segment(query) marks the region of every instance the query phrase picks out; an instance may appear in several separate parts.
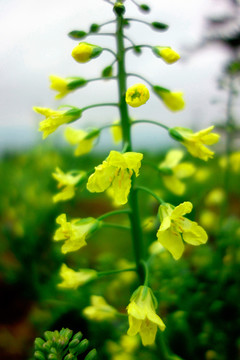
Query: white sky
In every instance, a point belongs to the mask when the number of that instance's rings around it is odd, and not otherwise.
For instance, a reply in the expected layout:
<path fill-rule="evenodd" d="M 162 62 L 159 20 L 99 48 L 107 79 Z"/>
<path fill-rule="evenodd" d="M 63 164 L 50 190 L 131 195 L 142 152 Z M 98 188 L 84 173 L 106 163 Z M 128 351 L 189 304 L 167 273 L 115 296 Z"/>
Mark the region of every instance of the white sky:
<path fill-rule="evenodd" d="M 41 134 L 37 131 L 38 123 L 42 118 L 32 112 L 32 105 L 55 108 L 64 103 L 82 107 L 96 102 L 117 101 L 116 85 L 113 81 L 92 83 L 60 101 L 54 99 L 54 93 L 49 90 L 48 75 L 95 77 L 100 75 L 102 69 L 111 63 L 112 55 L 106 52 L 99 57 L 86 64 L 76 63 L 71 56 L 72 48 L 78 44 L 67 36 L 68 32 L 75 29 L 88 31 L 91 22 L 102 23 L 113 18 L 111 6 L 102 0 L 0 0 L 0 34 L 1 38 L 0 55 L 0 108 L 0 149 L 16 147 L 41 140 Z M 126 17 L 136 17 L 149 21 L 161 21 L 171 26 L 167 32 L 157 32 L 135 22 L 126 34 L 138 44 L 163 45 L 171 46 L 184 56 L 177 64 L 168 65 L 153 55 L 149 49 L 145 49 L 142 55 L 137 57 L 129 52 L 127 56 L 127 68 L 129 72 L 138 72 L 156 84 L 174 90 L 184 90 L 187 105 L 184 111 L 177 113 L 170 113 L 153 94 L 146 105 L 130 111 L 133 118 L 147 118 L 161 121 L 170 126 L 190 126 L 196 129 L 202 128 L 218 119 L 219 106 L 210 105 L 211 100 L 223 95 L 216 88 L 216 80 L 227 57 L 220 49 L 216 48 L 200 51 L 185 62 L 184 49 L 197 43 L 201 37 L 204 26 L 204 16 L 224 10 L 221 1 L 199 0 L 145 0 L 153 10 L 147 15 L 141 14 L 131 2 L 125 1 L 127 9 Z M 85 112 L 77 127 L 84 127 L 109 123 L 118 116 L 116 109 L 106 108 Z M 156 128 L 149 128 L 148 138 L 140 128 L 136 132 L 136 143 L 148 146 L 156 135 Z M 114 48 L 114 41 L 109 37 L 91 36 L 84 41 Z M 128 82 L 129 86 L 140 81 L 136 78 L 131 77 Z M 110 25 L 103 28 L 103 31 L 114 31 L 114 27 Z M 164 137 L 161 141 L 167 141 Z"/>

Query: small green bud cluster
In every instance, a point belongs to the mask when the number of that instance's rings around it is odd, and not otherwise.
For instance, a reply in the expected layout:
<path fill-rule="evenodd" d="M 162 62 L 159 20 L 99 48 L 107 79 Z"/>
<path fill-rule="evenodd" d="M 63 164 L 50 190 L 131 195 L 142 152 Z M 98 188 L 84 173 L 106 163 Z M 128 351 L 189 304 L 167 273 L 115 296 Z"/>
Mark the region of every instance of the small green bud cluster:
<path fill-rule="evenodd" d="M 34 360 L 56 360 L 60 359 L 67 360 L 78 360 L 78 356 L 84 353 L 88 348 L 90 342 L 86 339 L 82 339 L 82 333 L 80 332 L 76 333 L 73 337 L 73 331 L 66 328 L 66 329 L 63 328 L 60 332 L 56 330 L 52 332 L 47 330 L 44 334 L 45 339 L 39 338 L 35 338 Z M 84 360 L 96 360 L 97 356 L 97 353 L 95 349 L 93 349 L 85 356 Z"/>

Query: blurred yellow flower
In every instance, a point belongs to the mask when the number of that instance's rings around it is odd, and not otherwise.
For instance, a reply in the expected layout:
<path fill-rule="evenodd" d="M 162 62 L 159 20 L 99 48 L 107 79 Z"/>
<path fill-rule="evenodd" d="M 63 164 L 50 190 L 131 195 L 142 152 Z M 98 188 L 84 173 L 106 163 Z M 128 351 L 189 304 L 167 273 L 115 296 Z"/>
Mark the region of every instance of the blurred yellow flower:
<path fill-rule="evenodd" d="M 133 107 L 138 107 L 146 103 L 148 100 L 150 96 L 149 91 L 146 86 L 140 83 L 138 83 L 128 88 L 126 94 L 126 100 L 127 104 Z"/>
<path fill-rule="evenodd" d="M 112 195 L 116 204 L 121 205 L 127 203 L 128 194 L 129 194 L 131 186 L 131 177 L 134 171 L 136 176 L 140 175 L 139 174 L 139 170 L 143 156 L 141 153 L 129 152 L 122 154 L 116 151 L 111 151 L 107 159 L 101 164 L 95 167 L 95 172 L 89 177 L 87 185 L 87 189 L 91 192 L 102 192 L 106 190 L 111 186 L 112 191 Z"/>
<path fill-rule="evenodd" d="M 181 195 L 185 192 L 186 186 L 181 180 L 182 179 L 192 176 L 196 169 L 192 163 L 188 162 L 184 162 L 180 164 L 179 163 L 184 156 L 184 152 L 180 150 L 170 150 L 167 154 L 163 162 L 158 165 L 158 167 L 161 173 L 164 184 L 170 191 L 177 195 Z"/>
<path fill-rule="evenodd" d="M 119 343 L 109 340 L 106 342 L 106 346 L 107 352 L 111 354 L 111 360 L 135 360 L 134 352 L 139 348 L 139 340 L 137 336 L 133 337 L 134 336 L 122 335 L 120 339 Z"/>
<path fill-rule="evenodd" d="M 64 135 L 68 142 L 72 145 L 78 145 L 75 150 L 74 155 L 76 156 L 80 156 L 90 152 L 94 145 L 94 141 L 99 135 L 100 131 L 97 129 L 93 129 L 89 132 L 82 130 L 75 129 L 70 127 L 66 127 Z"/>
<path fill-rule="evenodd" d="M 219 219 L 218 215 L 212 211 L 210 210 L 203 210 L 200 214 L 199 221 L 200 225 L 201 225 L 209 231 L 216 230 L 218 225 Z"/>
<path fill-rule="evenodd" d="M 229 162 L 230 168 L 233 172 L 238 173 L 240 170 L 240 152 L 233 152 L 229 157 Z M 220 158 L 219 163 L 222 168 L 226 168 L 228 163 L 227 157 L 225 156 L 224 156 Z"/>
<path fill-rule="evenodd" d="M 169 130 L 170 135 L 174 138 L 181 142 L 187 149 L 192 156 L 199 158 L 206 161 L 210 158 L 213 158 L 214 152 L 208 149 L 205 145 L 213 145 L 219 141 L 219 135 L 215 133 L 211 133 L 215 126 L 211 126 L 206 129 L 204 129 L 196 133 L 195 133 L 190 129 L 180 127 L 176 127 Z"/>
<path fill-rule="evenodd" d="M 84 171 L 79 171 L 73 172 L 73 171 L 65 173 L 59 168 L 57 166 L 56 171 L 56 172 L 52 174 L 53 177 L 58 183 L 57 187 L 62 190 L 57 194 L 53 197 L 53 201 L 55 202 L 68 200 L 74 197 L 75 193 L 75 186 L 80 183 L 84 181 L 86 178 L 86 172 Z"/>
<path fill-rule="evenodd" d="M 120 123 L 120 122 L 121 121 L 117 120 L 113 122 L 114 127 L 113 125 L 110 129 L 113 137 L 114 142 L 117 143 L 121 141 L 122 139 L 122 129 Z"/>
<path fill-rule="evenodd" d="M 216 188 L 212 190 L 208 193 L 208 194 L 205 199 L 205 204 L 208 206 L 216 206 L 220 205 L 224 202 L 226 197 L 225 192 L 222 188 Z"/>
<path fill-rule="evenodd" d="M 79 219 L 75 219 L 67 223 L 66 214 L 62 214 L 57 217 L 56 221 L 61 227 L 57 229 L 53 238 L 54 241 L 60 241 L 64 240 L 65 242 L 62 247 L 61 250 L 63 254 L 70 252 L 75 251 L 86 245 L 86 238 L 99 228 L 101 223 L 97 220 L 93 218 Z"/>
<path fill-rule="evenodd" d="M 209 168 L 200 168 L 198 167 L 196 171 L 194 176 L 196 181 L 200 183 L 204 183 L 209 177 L 211 173 Z"/>
<path fill-rule="evenodd" d="M 80 42 L 72 51 L 72 56 L 77 62 L 82 63 L 88 62 L 90 60 L 97 57 L 101 54 L 103 50 L 101 47 L 91 44 L 84 42 Z"/>
<path fill-rule="evenodd" d="M 156 313 L 157 301 L 153 294 L 151 289 L 146 286 L 140 286 L 133 294 L 130 300 L 130 303 L 127 308 L 129 319 L 129 328 L 127 334 L 131 336 L 135 336 L 138 332 L 139 333 L 144 346 L 153 344 L 155 340 L 157 329 L 158 327 L 161 331 L 165 331 L 165 325 L 161 319 Z"/>
<path fill-rule="evenodd" d="M 183 99 L 183 93 L 181 92 L 172 92 L 159 86 L 153 86 L 153 90 L 161 99 L 166 106 L 168 108 L 172 111 L 178 111 L 182 110 L 185 106 L 185 103 Z"/>
<path fill-rule="evenodd" d="M 160 205 L 159 210 L 159 215 L 161 224 L 157 234 L 158 241 L 171 253 L 175 260 L 178 260 L 181 256 L 184 250 L 183 240 L 188 243 L 192 245 L 197 246 L 206 243 L 208 237 L 204 229 L 194 222 L 182 216 L 192 211 L 192 206 L 191 202 L 185 202 L 175 207 L 169 204 Z"/>
<path fill-rule="evenodd" d="M 114 307 L 113 307 L 108 304 L 102 296 L 97 296 L 93 295 L 90 300 L 91 304 L 91 305 L 87 307 L 83 310 L 83 314 L 87 319 L 97 321 L 111 320 L 116 317 L 117 311 Z"/>
<path fill-rule="evenodd" d="M 70 92 L 86 84 L 88 82 L 83 78 L 77 77 L 71 78 L 73 77 L 63 78 L 55 75 L 51 75 L 49 76 L 50 82 L 50 87 L 51 89 L 59 92 L 60 93 L 55 96 L 56 99 L 60 99 L 67 95 Z"/>
<path fill-rule="evenodd" d="M 62 282 L 58 284 L 58 287 L 68 289 L 76 289 L 80 286 L 83 285 L 91 280 L 92 280 L 97 277 L 97 273 L 95 270 L 89 269 L 80 269 L 79 271 L 75 271 L 67 266 L 66 264 L 62 264 L 60 271 L 60 275 L 62 279 Z"/>
<path fill-rule="evenodd" d="M 162 58 L 165 62 L 169 64 L 173 64 L 174 63 L 180 59 L 180 55 L 170 47 L 157 46 L 153 46 L 155 47 L 152 47 L 153 52 L 158 56 Z"/>
<path fill-rule="evenodd" d="M 66 111 L 54 110 L 46 108 L 37 107 L 33 107 L 34 111 L 43 115 L 47 118 L 46 119 L 40 122 L 39 131 L 43 131 L 43 140 L 56 130 L 59 126 L 76 120 L 80 118 L 82 113 L 81 109 L 77 108 L 73 108 L 69 110 Z"/>

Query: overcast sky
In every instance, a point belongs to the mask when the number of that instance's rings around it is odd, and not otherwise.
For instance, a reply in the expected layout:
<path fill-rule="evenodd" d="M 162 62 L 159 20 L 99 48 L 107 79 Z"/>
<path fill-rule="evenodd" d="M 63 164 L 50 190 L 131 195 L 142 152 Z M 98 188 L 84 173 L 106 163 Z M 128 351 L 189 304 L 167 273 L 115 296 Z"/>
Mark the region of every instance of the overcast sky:
<path fill-rule="evenodd" d="M 111 6 L 102 0 L 0 0 L 0 30 L 1 36 L 0 59 L 0 94 L 0 149 L 18 147 L 22 144 L 30 144 L 41 141 L 41 135 L 37 130 L 41 117 L 32 111 L 32 105 L 56 109 L 61 104 L 65 103 L 81 107 L 97 102 L 117 101 L 116 85 L 114 81 L 92 83 L 59 101 L 54 100 L 54 94 L 49 88 L 48 75 L 95 77 L 99 76 L 103 68 L 112 62 L 112 54 L 105 52 L 99 57 L 86 64 L 76 63 L 71 56 L 72 48 L 78 44 L 67 36 L 68 32 L 75 29 L 88 30 L 91 23 L 102 23 L 113 18 Z M 130 109 L 132 118 L 147 118 L 161 121 L 170 126 L 190 126 L 196 129 L 204 128 L 218 119 L 219 105 L 212 105 L 211 101 L 224 95 L 216 89 L 216 82 L 222 67 L 229 56 L 216 47 L 202 50 L 186 60 L 186 49 L 198 43 L 201 39 L 204 28 L 204 18 L 208 15 L 224 11 L 221 0 L 146 0 L 153 10 L 147 15 L 141 14 L 130 0 L 126 0 L 127 17 L 136 17 L 149 21 L 160 21 L 171 25 L 167 32 L 157 32 L 139 23 L 135 23 L 127 30 L 127 34 L 137 44 L 163 45 L 170 46 L 183 55 L 181 61 L 172 65 L 167 65 L 153 54 L 149 49 L 144 49 L 142 55 L 137 57 L 129 52 L 127 56 L 127 68 L 129 72 L 138 72 L 154 83 L 171 89 L 184 91 L 187 106 L 184 111 L 177 113 L 169 112 L 153 94 L 147 104 L 137 109 Z M 84 127 L 109 123 L 118 116 L 116 109 L 88 110 L 76 127 Z M 134 138 L 136 143 L 147 147 L 156 135 L 156 129 L 149 128 L 149 135 L 146 139 L 145 132 L 139 127 Z M 109 37 L 91 36 L 86 41 L 115 49 L 114 40 Z M 128 81 L 129 86 L 140 81 L 132 76 Z M 104 27 L 104 31 L 114 31 L 114 27 L 111 25 Z M 52 141 L 49 137 L 46 141 Z"/>

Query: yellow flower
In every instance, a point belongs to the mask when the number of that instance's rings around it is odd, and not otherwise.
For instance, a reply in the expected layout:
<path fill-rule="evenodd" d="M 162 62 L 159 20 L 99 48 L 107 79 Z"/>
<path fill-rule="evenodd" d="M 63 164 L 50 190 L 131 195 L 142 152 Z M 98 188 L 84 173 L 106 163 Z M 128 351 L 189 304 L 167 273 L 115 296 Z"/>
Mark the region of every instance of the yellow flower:
<path fill-rule="evenodd" d="M 211 126 L 206 129 L 204 129 L 196 133 L 195 133 L 190 129 L 180 127 L 176 127 L 169 130 L 170 135 L 174 138 L 181 142 L 187 149 L 192 156 L 199 158 L 206 161 L 210 158 L 213 158 L 214 152 L 208 149 L 205 145 L 212 145 L 218 142 L 219 138 L 219 135 L 215 133 L 210 133 L 214 128 L 214 126 Z"/>
<path fill-rule="evenodd" d="M 56 99 L 60 99 L 67 95 L 70 92 L 86 84 L 88 82 L 84 79 L 79 77 L 73 77 L 75 78 L 70 77 L 66 78 L 62 78 L 58 76 L 52 75 L 49 76 L 49 77 L 51 84 L 50 83 L 50 88 L 60 93 L 55 96 Z"/>
<path fill-rule="evenodd" d="M 116 316 L 117 312 L 117 310 L 108 304 L 102 296 L 97 296 L 93 295 L 90 300 L 91 304 L 92 305 L 87 307 L 83 310 L 83 314 L 87 319 L 97 321 L 111 320 Z"/>
<path fill-rule="evenodd" d="M 98 129 L 94 129 L 89 132 L 82 130 L 78 130 L 73 128 L 67 127 L 64 134 L 68 142 L 72 145 L 78 145 L 74 152 L 75 156 L 78 156 L 83 155 L 89 152 L 90 152 L 94 145 L 94 141 L 98 136 L 100 132 Z"/>
<path fill-rule="evenodd" d="M 77 108 L 73 108 L 67 111 L 61 111 L 38 107 L 33 107 L 34 111 L 43 115 L 47 118 L 46 119 L 40 122 L 39 131 L 43 131 L 43 140 L 56 130 L 59 126 L 76 120 L 80 118 L 82 113 L 81 109 Z"/>
<path fill-rule="evenodd" d="M 172 92 L 166 89 L 159 86 L 153 86 L 153 90 L 161 99 L 166 106 L 172 111 L 178 111 L 182 110 L 185 106 L 185 103 L 183 99 L 183 93 L 181 92 Z"/>
<path fill-rule="evenodd" d="M 209 206 L 218 206 L 222 204 L 225 200 L 226 196 L 224 190 L 221 188 L 216 188 L 209 192 L 205 200 L 205 204 Z"/>
<path fill-rule="evenodd" d="M 146 103 L 148 100 L 150 96 L 149 91 L 145 85 L 139 83 L 134 85 L 129 88 L 128 89 L 126 93 L 126 100 L 127 104 L 133 107 L 138 107 Z"/>
<path fill-rule="evenodd" d="M 103 50 L 101 47 L 91 44 L 84 42 L 80 42 L 72 51 L 72 56 L 77 62 L 82 63 L 88 62 L 90 59 L 98 57 L 102 52 Z"/>
<path fill-rule="evenodd" d="M 203 226 L 209 231 L 214 230 L 216 230 L 218 225 L 219 219 L 217 214 L 212 211 L 208 210 L 203 210 L 200 215 L 199 219 L 199 223 Z"/>
<path fill-rule="evenodd" d="M 236 173 L 240 171 L 240 152 L 235 152 L 230 155 L 230 164 L 233 172 L 237 172 Z"/>
<path fill-rule="evenodd" d="M 62 279 L 62 282 L 58 284 L 58 287 L 68 289 L 76 289 L 80 286 L 83 285 L 91 280 L 95 278 L 97 278 L 97 273 L 95 270 L 89 269 L 80 269 L 79 271 L 75 271 L 67 266 L 66 264 L 62 264 L 60 271 L 60 275 Z"/>
<path fill-rule="evenodd" d="M 122 129 L 120 123 L 120 122 L 121 121 L 117 120 L 113 122 L 114 127 L 113 125 L 110 129 L 113 137 L 114 142 L 117 143 L 121 141 L 122 139 Z"/>
<path fill-rule="evenodd" d="M 74 197 L 75 193 L 75 186 L 80 183 L 84 181 L 86 178 L 86 172 L 83 171 L 71 172 L 64 173 L 62 170 L 57 167 L 56 172 L 52 174 L 53 177 L 58 183 L 57 187 L 62 190 L 57 194 L 53 197 L 53 201 L 55 202 L 68 200 Z"/>
<path fill-rule="evenodd" d="M 194 165 L 188 162 L 184 162 L 180 164 L 179 163 L 184 155 L 184 153 L 180 150 L 170 150 L 167 154 L 165 160 L 158 165 L 159 170 L 162 174 L 162 178 L 165 185 L 172 192 L 177 195 L 181 195 L 185 192 L 186 186 L 181 180 L 181 179 L 192 176 L 195 171 Z"/>
<path fill-rule="evenodd" d="M 165 62 L 169 64 L 173 64 L 174 63 L 180 59 L 180 55 L 170 47 L 157 46 L 153 46 L 155 47 L 152 47 L 153 52 L 158 56 L 162 58 Z"/>
<path fill-rule="evenodd" d="M 75 251 L 86 245 L 86 238 L 99 228 L 101 223 L 97 220 L 93 218 L 79 219 L 75 219 L 67 223 L 66 214 L 62 214 L 57 217 L 56 221 L 61 227 L 57 229 L 53 238 L 54 241 L 59 241 L 64 240 L 65 242 L 62 247 L 61 250 L 63 254 L 70 252 Z"/>
<path fill-rule="evenodd" d="M 116 151 L 111 151 L 107 159 L 101 164 L 95 167 L 95 172 L 89 177 L 87 185 L 87 189 L 91 192 L 102 192 L 106 190 L 111 186 L 111 193 L 113 197 L 116 204 L 121 205 L 127 203 L 128 194 L 129 194 L 131 186 L 131 177 L 134 171 L 137 177 L 139 174 L 139 170 L 143 156 L 141 153 L 129 152 L 122 154 Z"/>
<path fill-rule="evenodd" d="M 178 260 L 181 256 L 184 250 L 183 240 L 187 243 L 196 246 L 203 244 L 207 242 L 208 237 L 204 229 L 194 222 L 182 216 L 192 211 L 192 206 L 191 202 L 185 202 L 175 207 L 169 204 L 160 205 L 159 210 L 159 214 L 161 225 L 157 233 L 158 241 L 171 253 L 175 260 Z"/>
<path fill-rule="evenodd" d="M 153 294 L 151 289 L 146 286 L 140 286 L 133 294 L 130 300 L 130 303 L 127 308 L 129 319 L 129 328 L 127 334 L 133 336 L 139 333 L 144 346 L 153 344 L 155 340 L 157 329 L 158 327 L 161 331 L 165 331 L 165 325 L 161 319 L 156 313 L 155 311 L 157 307 L 157 301 Z"/>

